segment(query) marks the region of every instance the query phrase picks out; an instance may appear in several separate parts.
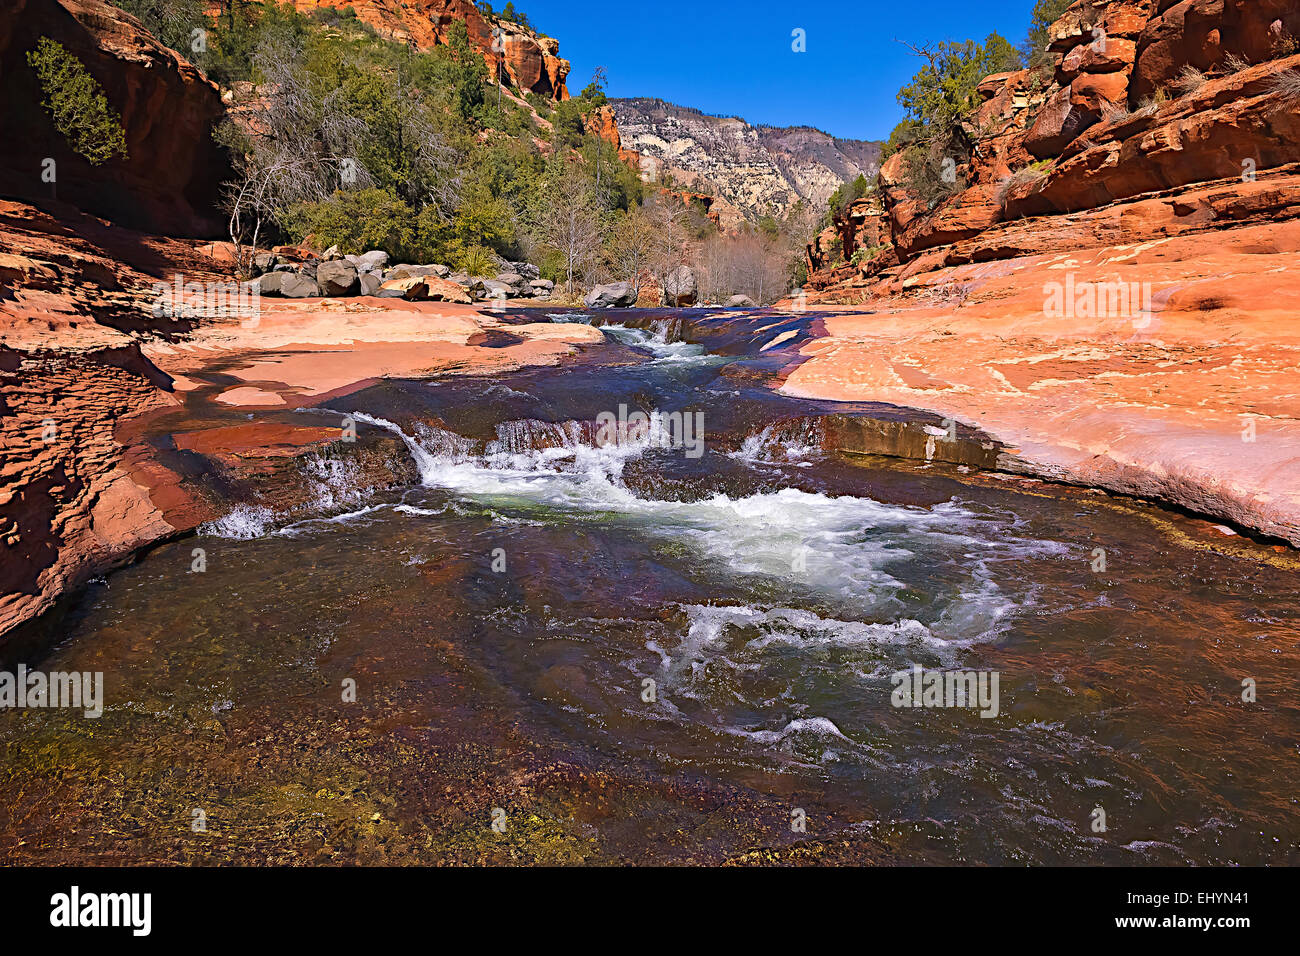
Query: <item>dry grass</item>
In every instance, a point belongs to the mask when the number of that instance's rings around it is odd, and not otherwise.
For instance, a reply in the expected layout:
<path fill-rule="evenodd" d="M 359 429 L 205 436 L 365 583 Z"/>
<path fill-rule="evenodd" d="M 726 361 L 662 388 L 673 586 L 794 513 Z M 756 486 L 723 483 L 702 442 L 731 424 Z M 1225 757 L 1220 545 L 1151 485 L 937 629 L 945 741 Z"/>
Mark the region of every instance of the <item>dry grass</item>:
<path fill-rule="evenodd" d="M 1271 78 L 1269 84 L 1271 92 L 1279 93 L 1286 104 L 1293 106 L 1300 103 L 1300 70 L 1291 69 L 1282 72 Z"/>
<path fill-rule="evenodd" d="M 1235 53 L 1230 53 L 1224 60 L 1223 65 L 1227 72 L 1231 74 L 1237 73 L 1249 68 L 1252 64 L 1244 57 Z"/>
<path fill-rule="evenodd" d="M 1178 76 L 1173 82 L 1173 86 L 1184 96 L 1192 94 L 1201 89 L 1209 79 L 1203 71 L 1190 65 L 1185 65 Z"/>
<path fill-rule="evenodd" d="M 1004 208 L 1011 192 L 1027 184 L 1032 184 L 1036 187 L 1040 187 L 1047 178 L 1050 172 L 1051 166 L 1050 161 L 1025 167 L 1011 173 L 1000 184 L 996 196 L 999 206 Z"/>

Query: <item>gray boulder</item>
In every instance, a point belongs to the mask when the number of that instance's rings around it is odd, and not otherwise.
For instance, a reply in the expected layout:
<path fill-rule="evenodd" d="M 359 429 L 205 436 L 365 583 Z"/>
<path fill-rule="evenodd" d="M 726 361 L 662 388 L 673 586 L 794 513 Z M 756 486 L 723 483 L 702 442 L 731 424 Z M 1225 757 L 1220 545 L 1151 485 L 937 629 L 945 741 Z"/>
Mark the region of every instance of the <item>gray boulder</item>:
<path fill-rule="evenodd" d="M 255 279 L 244 283 L 244 287 L 250 291 L 262 296 L 281 296 L 281 284 L 284 278 L 290 274 L 280 271 L 267 272 Z"/>
<path fill-rule="evenodd" d="M 752 299 L 744 295 L 732 295 L 725 303 L 725 308 L 754 308 L 757 306 Z"/>
<path fill-rule="evenodd" d="M 358 288 L 358 271 L 355 265 L 349 261 L 341 259 L 323 262 L 317 269 L 316 280 L 322 296 L 338 297 L 355 294 Z"/>
<path fill-rule="evenodd" d="M 481 282 L 486 298 L 503 299 L 514 297 L 518 294 L 515 286 L 506 282 L 496 279 L 486 279 Z"/>
<path fill-rule="evenodd" d="M 538 279 L 531 280 L 530 289 L 533 296 L 540 298 L 548 297 L 553 293 L 554 287 L 554 283 L 551 279 Z"/>
<path fill-rule="evenodd" d="M 637 296 L 636 292 L 628 282 L 616 282 L 594 286 L 583 299 L 584 305 L 589 308 L 627 307 L 635 303 Z"/>
<path fill-rule="evenodd" d="M 321 258 L 325 261 L 332 261 L 342 259 L 343 255 L 340 250 L 338 245 L 332 245 L 322 254 Z"/>
<path fill-rule="evenodd" d="M 486 293 L 484 281 L 476 277 L 472 277 L 464 273 L 455 273 L 448 276 L 449 280 L 459 285 L 463 288 L 474 298 L 483 298 Z"/>
<path fill-rule="evenodd" d="M 283 273 L 280 285 L 280 294 L 286 297 L 299 298 L 317 297 L 320 293 L 315 279 L 307 276 L 290 273 Z"/>
<path fill-rule="evenodd" d="M 279 261 L 275 254 L 268 252 L 262 252 L 256 254 L 253 259 L 253 268 L 258 274 L 269 272 L 276 268 Z"/>
<path fill-rule="evenodd" d="M 675 307 L 684 307 L 692 305 L 697 301 L 698 287 L 695 274 L 689 267 L 682 265 L 668 273 L 664 280 L 661 297 L 661 301 L 664 306 Z"/>
<path fill-rule="evenodd" d="M 529 280 L 518 273 L 512 272 L 503 272 L 496 277 L 496 281 L 503 283 L 511 287 L 513 296 L 525 296 L 529 294 L 530 290 Z"/>
<path fill-rule="evenodd" d="M 384 273 L 384 281 L 395 279 L 415 277 L 434 276 L 438 278 L 447 278 L 451 272 L 450 267 L 440 264 L 422 265 L 400 264 Z"/>
<path fill-rule="evenodd" d="M 353 258 L 359 272 L 382 272 L 387 266 L 389 259 L 388 254 L 381 250 L 371 250 Z"/>
<path fill-rule="evenodd" d="M 518 274 L 528 281 L 536 280 L 540 278 L 540 269 L 535 265 L 525 262 L 510 262 L 508 261 L 504 264 L 508 267 L 507 271 Z"/>
<path fill-rule="evenodd" d="M 359 274 L 359 295 L 368 296 L 373 296 L 379 293 L 382 281 L 378 273 L 373 271 L 364 271 Z"/>

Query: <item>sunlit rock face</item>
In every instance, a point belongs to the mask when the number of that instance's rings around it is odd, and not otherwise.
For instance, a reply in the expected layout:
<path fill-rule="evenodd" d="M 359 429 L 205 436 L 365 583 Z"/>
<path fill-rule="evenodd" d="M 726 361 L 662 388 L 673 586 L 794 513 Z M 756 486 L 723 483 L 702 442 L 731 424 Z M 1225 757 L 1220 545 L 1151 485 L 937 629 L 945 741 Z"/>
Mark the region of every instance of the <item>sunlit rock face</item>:
<path fill-rule="evenodd" d="M 861 175 L 873 178 L 878 168 L 880 143 L 838 139 L 809 127 L 780 128 L 755 126 L 735 117 L 717 117 L 655 99 L 614 99 L 613 104 L 623 147 L 638 154 L 653 172 L 670 170 L 679 181 L 707 191 L 743 214 L 760 215 L 774 209 L 783 215 L 801 199 L 813 206 L 824 204 L 838 186 Z"/>
<path fill-rule="evenodd" d="M 309 11 L 321 7 L 352 8 L 359 20 L 389 39 L 412 43 L 422 51 L 447 42 L 452 24 L 459 21 L 466 24 L 471 42 L 482 52 L 492 74 L 525 92 L 534 92 L 559 101 L 570 97 L 565 82 L 570 69 L 569 61 L 558 57 L 559 41 L 514 23 L 496 18 L 485 18 L 472 0 L 292 0 L 298 11 Z"/>

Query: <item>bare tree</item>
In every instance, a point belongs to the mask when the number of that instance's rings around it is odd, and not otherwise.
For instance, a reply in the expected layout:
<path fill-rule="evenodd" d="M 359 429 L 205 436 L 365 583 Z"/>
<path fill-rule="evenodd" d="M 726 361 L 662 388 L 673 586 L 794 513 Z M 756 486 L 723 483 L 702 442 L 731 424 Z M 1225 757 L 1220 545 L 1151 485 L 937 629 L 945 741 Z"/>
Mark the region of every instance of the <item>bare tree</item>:
<path fill-rule="evenodd" d="M 597 261 L 602 237 L 600 208 L 591 184 L 584 173 L 561 157 L 561 170 L 547 177 L 544 185 L 545 197 L 537 219 L 537 226 L 541 239 L 560 253 L 564 264 L 567 295 L 573 296 L 575 279 L 584 276 Z"/>
<path fill-rule="evenodd" d="M 605 262 L 615 278 L 629 282 L 639 296 L 643 279 L 648 274 L 652 274 L 658 245 L 655 223 L 646 208 L 642 206 L 633 206 L 626 214 L 618 219 L 605 245 Z"/>

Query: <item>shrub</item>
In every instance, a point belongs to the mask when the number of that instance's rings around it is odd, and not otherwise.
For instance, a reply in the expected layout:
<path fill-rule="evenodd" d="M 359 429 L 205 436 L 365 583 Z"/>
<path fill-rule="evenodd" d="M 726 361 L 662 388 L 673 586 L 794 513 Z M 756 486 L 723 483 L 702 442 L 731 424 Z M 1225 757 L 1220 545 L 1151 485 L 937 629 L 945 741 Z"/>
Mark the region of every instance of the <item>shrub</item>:
<path fill-rule="evenodd" d="M 1249 68 L 1252 65 L 1248 59 L 1241 55 L 1236 53 L 1230 53 L 1225 57 L 1223 65 L 1228 73 L 1237 73 Z"/>
<path fill-rule="evenodd" d="M 322 248 L 337 245 L 344 254 L 357 254 L 373 249 L 385 250 L 395 259 L 421 258 L 417 242 L 416 215 L 407 204 L 384 189 L 372 188 L 352 191 L 339 190 L 325 201 L 299 204 L 286 216 L 286 226 L 296 241 L 311 235 Z"/>
<path fill-rule="evenodd" d="M 460 254 L 454 263 L 457 268 L 471 276 L 482 276 L 491 275 L 496 272 L 497 264 L 496 258 L 490 249 L 480 245 L 470 247 Z"/>
<path fill-rule="evenodd" d="M 65 138 L 73 150 L 93 165 L 99 165 L 118 155 L 125 158 L 127 154 L 124 129 L 118 114 L 110 108 L 103 90 L 77 57 L 67 52 L 62 45 L 43 36 L 34 50 L 27 52 L 27 61 L 36 73 L 45 96 L 42 104 L 52 118 L 54 126 Z"/>

